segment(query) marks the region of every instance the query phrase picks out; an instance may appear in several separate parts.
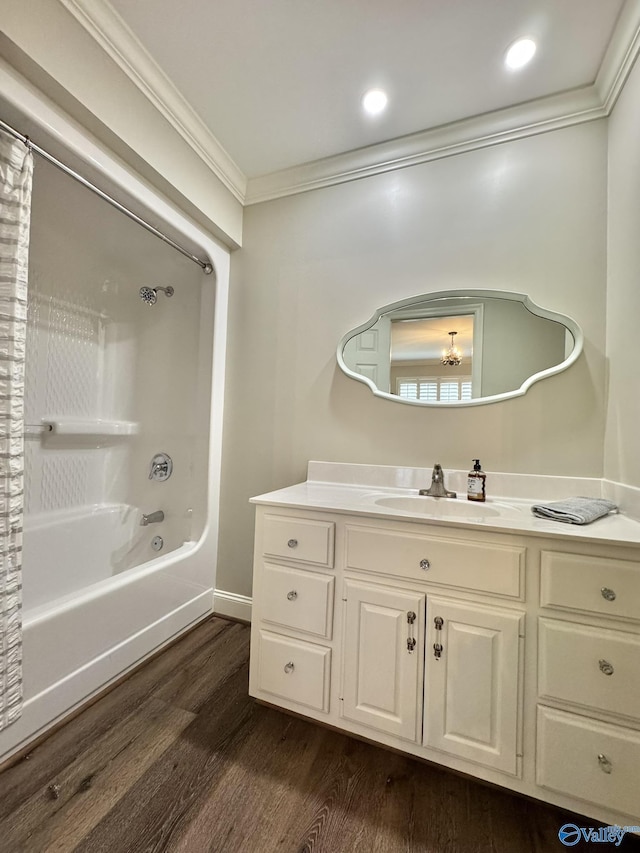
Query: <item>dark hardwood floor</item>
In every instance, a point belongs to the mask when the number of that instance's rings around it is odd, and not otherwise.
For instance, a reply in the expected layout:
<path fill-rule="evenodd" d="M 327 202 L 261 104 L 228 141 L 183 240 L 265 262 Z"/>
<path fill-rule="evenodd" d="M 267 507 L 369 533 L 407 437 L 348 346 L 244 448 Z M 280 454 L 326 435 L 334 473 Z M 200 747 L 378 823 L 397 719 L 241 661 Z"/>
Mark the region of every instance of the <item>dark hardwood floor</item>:
<path fill-rule="evenodd" d="M 544 853 L 567 850 L 558 840 L 558 830 L 566 821 L 591 826 L 593 822 L 483 785 L 254 703 L 247 695 L 249 627 L 213 617 L 209 619 L 38 745 L 28 756 L 0 774 L 0 850 L 8 853 L 75 850 L 84 853 L 132 853 L 158 851 L 236 853 L 388 853 L 422 851 L 433 853 Z M 573 850 L 640 850 L 638 839 L 626 837 L 619 849 L 609 844 L 581 844 Z"/>

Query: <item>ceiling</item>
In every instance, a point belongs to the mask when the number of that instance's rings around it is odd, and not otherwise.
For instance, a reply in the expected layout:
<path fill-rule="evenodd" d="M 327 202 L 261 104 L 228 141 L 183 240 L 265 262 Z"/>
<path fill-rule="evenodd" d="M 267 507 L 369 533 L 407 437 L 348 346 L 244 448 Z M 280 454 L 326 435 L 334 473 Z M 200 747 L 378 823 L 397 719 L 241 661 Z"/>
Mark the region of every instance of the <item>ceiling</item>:
<path fill-rule="evenodd" d="M 180 0 L 109 0 L 112 7 L 244 174 L 251 178 L 369 146 L 594 83 L 625 0 L 361 0 Z M 504 51 L 516 38 L 527 35 L 538 41 L 538 52 L 531 63 L 519 72 L 507 71 L 503 65 Z M 363 92 L 372 87 L 384 88 L 390 97 L 387 111 L 377 118 L 366 117 L 359 106 Z"/>
<path fill-rule="evenodd" d="M 457 314 L 451 317 L 441 316 L 430 318 L 391 320 L 391 362 L 401 362 L 439 360 L 451 344 L 450 332 L 455 330 L 454 343 L 462 354 L 464 363 L 470 367 L 473 348 L 473 330 L 474 320 L 473 315 L 463 315 Z"/>

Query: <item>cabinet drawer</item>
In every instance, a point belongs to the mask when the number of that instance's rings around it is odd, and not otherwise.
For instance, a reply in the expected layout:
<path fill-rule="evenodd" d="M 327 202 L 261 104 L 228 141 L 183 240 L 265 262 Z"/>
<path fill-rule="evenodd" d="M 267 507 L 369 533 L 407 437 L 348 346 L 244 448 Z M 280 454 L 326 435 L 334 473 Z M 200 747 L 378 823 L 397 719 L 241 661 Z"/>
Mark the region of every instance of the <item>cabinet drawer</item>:
<path fill-rule="evenodd" d="M 591 720 L 583 717 L 538 706 L 536 782 L 540 786 L 633 816 L 637 820 L 640 815 L 640 797 L 638 791 L 638 767 L 640 763 L 640 732 Z"/>
<path fill-rule="evenodd" d="M 543 551 L 541 557 L 541 605 L 584 611 L 610 616 L 640 620 L 640 564 L 634 562 L 557 552 Z"/>
<path fill-rule="evenodd" d="M 259 640 L 257 685 L 260 691 L 321 711 L 329 711 L 329 690 L 331 649 L 301 641 L 294 640 L 264 631 L 260 631 Z"/>
<path fill-rule="evenodd" d="M 541 696 L 546 696 L 640 719 L 640 637 L 623 632 L 579 625 L 555 620 L 539 619 L 539 692 Z"/>
<path fill-rule="evenodd" d="M 314 564 L 331 568 L 334 564 L 334 523 L 281 516 L 264 515 L 263 549 L 264 555 Z"/>
<path fill-rule="evenodd" d="M 261 616 L 262 620 L 296 630 L 329 639 L 332 632 L 334 589 L 334 578 L 329 575 L 266 564 L 263 570 L 262 579 Z"/>
<path fill-rule="evenodd" d="M 454 587 L 460 587 L 515 598 L 521 596 L 521 578 L 526 548 L 474 541 L 469 542 L 434 536 L 347 526 L 347 568 L 398 576 Z"/>

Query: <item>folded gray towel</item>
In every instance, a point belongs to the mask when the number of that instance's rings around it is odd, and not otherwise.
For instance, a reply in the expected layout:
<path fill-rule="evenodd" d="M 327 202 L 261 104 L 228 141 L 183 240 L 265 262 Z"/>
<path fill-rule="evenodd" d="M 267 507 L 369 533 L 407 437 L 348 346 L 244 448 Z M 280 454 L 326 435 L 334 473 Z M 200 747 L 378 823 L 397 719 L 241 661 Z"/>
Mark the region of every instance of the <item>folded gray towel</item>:
<path fill-rule="evenodd" d="M 587 524 L 609 513 L 618 511 L 618 506 L 609 500 L 585 497 L 573 497 L 562 501 L 558 501 L 545 504 L 539 504 L 532 506 L 532 513 L 539 517 L 574 524 Z"/>

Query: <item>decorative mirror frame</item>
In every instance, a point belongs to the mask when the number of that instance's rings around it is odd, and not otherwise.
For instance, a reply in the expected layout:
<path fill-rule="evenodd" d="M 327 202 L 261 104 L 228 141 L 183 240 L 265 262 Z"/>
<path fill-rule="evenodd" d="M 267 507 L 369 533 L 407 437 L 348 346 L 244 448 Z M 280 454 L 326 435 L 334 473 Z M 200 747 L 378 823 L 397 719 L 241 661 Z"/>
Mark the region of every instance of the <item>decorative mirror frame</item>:
<path fill-rule="evenodd" d="M 453 408 L 475 406 L 498 402 L 524 395 L 534 383 L 565 370 L 577 360 L 583 350 L 584 336 L 581 326 L 568 316 L 538 306 L 525 294 L 514 292 L 477 289 L 438 291 L 419 295 L 388 304 L 377 310 L 369 320 L 346 333 L 339 342 L 337 349 L 337 359 L 339 367 L 347 376 L 368 386 L 374 395 L 391 401 L 408 405 L 433 408 Z M 344 347 L 350 339 L 373 327 L 380 317 L 386 314 L 403 310 L 414 304 L 443 299 L 450 299 L 455 297 L 478 298 L 498 298 L 519 302 L 532 314 L 559 323 L 569 330 L 574 339 L 574 346 L 568 357 L 560 363 L 530 376 L 519 388 L 499 394 L 464 401 L 432 402 L 406 399 L 379 389 L 370 379 L 354 371 L 346 365 L 343 355 Z"/>

